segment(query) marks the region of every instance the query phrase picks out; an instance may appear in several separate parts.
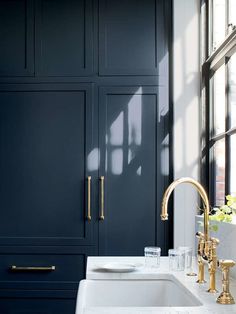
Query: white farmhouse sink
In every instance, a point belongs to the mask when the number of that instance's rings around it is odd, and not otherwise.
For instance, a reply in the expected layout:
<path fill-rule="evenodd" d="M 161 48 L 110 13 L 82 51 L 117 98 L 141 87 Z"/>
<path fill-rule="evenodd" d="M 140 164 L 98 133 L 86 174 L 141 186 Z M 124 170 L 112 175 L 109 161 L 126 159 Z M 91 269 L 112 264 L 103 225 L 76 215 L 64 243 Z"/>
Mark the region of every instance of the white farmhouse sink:
<path fill-rule="evenodd" d="M 162 278 L 153 280 L 95 280 L 82 280 L 80 284 L 77 302 L 77 314 L 81 312 L 78 310 L 87 307 L 183 307 L 202 306 L 201 302 L 174 277 L 170 275 L 166 275 Z"/>

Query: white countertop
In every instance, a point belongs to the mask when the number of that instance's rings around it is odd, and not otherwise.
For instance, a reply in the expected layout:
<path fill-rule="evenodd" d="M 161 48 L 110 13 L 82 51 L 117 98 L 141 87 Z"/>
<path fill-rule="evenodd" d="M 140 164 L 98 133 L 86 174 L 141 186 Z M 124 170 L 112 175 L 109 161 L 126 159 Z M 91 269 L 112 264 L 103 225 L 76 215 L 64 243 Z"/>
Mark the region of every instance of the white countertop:
<path fill-rule="evenodd" d="M 123 307 L 109 308 L 100 307 L 92 308 L 85 308 L 81 314 L 150 314 L 154 314 L 158 313 L 163 314 L 193 314 L 197 313 L 206 314 L 223 314 L 236 313 L 236 305 L 223 305 L 217 304 L 215 300 L 222 290 L 221 277 L 220 273 L 217 274 L 217 288 L 219 292 L 215 294 L 207 293 L 208 283 L 200 285 L 196 283 L 196 277 L 187 277 L 184 272 L 173 272 L 169 271 L 168 258 L 166 257 L 161 257 L 161 261 L 160 268 L 154 270 L 152 269 L 147 269 L 141 266 L 144 265 L 144 257 L 89 257 L 87 263 L 86 279 L 99 280 L 118 280 L 133 279 L 131 280 L 140 279 L 158 279 L 159 274 L 171 274 L 185 286 L 191 292 L 200 300 L 203 306 L 195 307 L 175 307 L 138 308 L 132 307 L 127 308 Z M 98 271 L 99 267 L 111 262 L 132 263 L 140 265 L 135 271 L 128 273 L 115 273 Z M 231 279 L 230 282 L 230 290 L 236 301 L 236 281 Z M 205 267 L 206 279 L 208 281 L 207 267 Z M 196 272 L 196 262 L 194 266 Z"/>

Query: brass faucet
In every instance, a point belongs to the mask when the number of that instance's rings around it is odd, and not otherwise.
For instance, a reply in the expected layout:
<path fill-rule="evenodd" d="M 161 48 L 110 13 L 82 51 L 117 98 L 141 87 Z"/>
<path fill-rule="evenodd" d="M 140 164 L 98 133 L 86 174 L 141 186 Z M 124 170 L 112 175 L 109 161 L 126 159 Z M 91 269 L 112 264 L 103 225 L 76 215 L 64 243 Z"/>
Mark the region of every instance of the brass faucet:
<path fill-rule="evenodd" d="M 207 261 L 209 266 L 208 268 L 210 276 L 210 286 L 207 292 L 212 292 L 212 293 L 216 292 L 215 283 L 215 276 L 217 265 L 216 247 L 219 242 L 220 241 L 214 238 L 209 239 L 209 219 L 210 207 L 208 197 L 206 192 L 202 185 L 194 179 L 187 177 L 183 177 L 172 182 L 166 190 L 163 196 L 162 204 L 162 208 L 161 219 L 164 220 L 168 220 L 168 204 L 169 198 L 172 192 L 179 184 L 186 183 L 190 183 L 196 188 L 202 199 L 204 207 L 204 233 L 197 233 L 197 237 L 199 238 L 198 247 L 198 283 L 205 283 L 204 276 L 204 262 Z"/>

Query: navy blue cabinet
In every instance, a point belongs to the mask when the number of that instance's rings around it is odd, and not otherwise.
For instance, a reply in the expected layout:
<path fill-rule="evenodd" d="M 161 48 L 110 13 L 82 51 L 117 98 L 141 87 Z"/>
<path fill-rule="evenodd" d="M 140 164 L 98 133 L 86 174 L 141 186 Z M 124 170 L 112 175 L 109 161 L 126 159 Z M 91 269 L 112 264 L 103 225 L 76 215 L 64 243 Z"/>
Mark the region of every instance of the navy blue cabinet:
<path fill-rule="evenodd" d="M 75 313 L 75 300 L 76 294 L 63 290 L 53 294 L 49 293 L 46 294 L 42 292 L 30 291 L 26 290 L 22 292 L 19 291 L 9 294 L 9 292 L 0 292 L 0 308 L 1 314 L 56 314 Z"/>
<path fill-rule="evenodd" d="M 168 141 L 165 137 L 169 130 L 163 122 L 168 111 L 168 101 L 162 88 L 150 86 L 129 86 L 118 87 L 104 87 L 100 88 L 99 106 L 100 110 L 100 134 L 99 143 L 101 150 L 101 156 L 100 175 L 104 177 L 104 209 L 101 209 L 103 205 L 100 201 L 100 212 L 104 211 L 104 220 L 100 220 L 99 233 L 100 238 L 99 252 L 104 255 L 143 255 L 144 246 L 155 245 L 165 248 L 164 225 L 160 221 L 160 201 L 164 191 L 166 180 L 165 176 L 169 173 L 168 148 Z M 121 242 L 121 237 L 126 240 Z"/>
<path fill-rule="evenodd" d="M 100 0 L 99 21 L 99 71 L 100 75 L 163 75 L 163 68 L 167 61 L 168 47 L 168 37 L 164 35 L 167 30 L 165 26 L 166 6 L 166 1 L 162 0 L 151 0 L 143 1 L 131 0 L 127 1 L 107 0 Z"/>
<path fill-rule="evenodd" d="M 74 314 L 77 289 L 79 282 L 85 275 L 87 255 L 143 255 L 143 248 L 147 245 L 160 245 L 164 254 L 172 244 L 172 222 L 162 224 L 159 217 L 162 194 L 171 179 L 170 157 L 171 129 L 171 112 L 169 104 L 169 56 L 171 1 L 157 0 L 110 1 L 106 0 L 0 0 L 0 213 L 0 314 Z"/>
<path fill-rule="evenodd" d="M 40 304 L 37 313 L 53 313 L 66 311 L 72 314 L 75 307 L 75 296 L 69 300 L 61 300 L 60 296 L 47 301 L 40 295 L 44 290 L 55 291 L 59 289 L 76 291 L 80 280 L 85 277 L 86 259 L 87 255 L 92 255 L 96 253 L 94 237 L 94 220 L 88 221 L 87 216 L 90 205 L 92 218 L 95 214 L 94 209 L 93 185 L 88 191 L 88 178 L 91 174 L 87 162 L 87 157 L 93 149 L 93 145 L 97 145 L 93 120 L 92 84 L 1 84 L 0 89 L 0 170 L 1 174 L 0 191 L 0 206 L 1 210 L 0 229 L 0 290 L 12 290 L 13 295 L 9 295 L 10 301 L 0 296 L 0 313 L 14 313 L 14 307 L 20 307 L 19 313 L 35 313 L 35 308 Z M 21 290 L 33 289 L 39 292 L 32 298 L 16 298 L 13 293 L 16 289 Z"/>
<path fill-rule="evenodd" d="M 64 77 L 71 76 L 79 76 L 92 74 L 93 68 L 93 4 L 92 0 L 72 0 L 68 1 L 60 0 L 36 0 L 36 75 L 43 76 L 60 76 Z"/>
<path fill-rule="evenodd" d="M 0 86 L 0 123 L 1 127 L 0 146 L 1 151 L 0 162 L 1 175 L 0 206 L 5 212 L 0 222 L 0 244 L 8 245 L 92 245 L 92 223 L 86 219 L 87 207 L 87 178 L 89 174 L 87 167 L 87 156 L 92 149 L 93 133 L 93 108 L 91 96 L 91 86 L 78 84 L 64 85 L 40 84 L 36 85 L 22 85 Z"/>
<path fill-rule="evenodd" d="M 1 46 L 0 53 L 0 76 L 32 76 L 34 73 L 34 6 L 34 0 L 0 0 L 0 42 Z"/>

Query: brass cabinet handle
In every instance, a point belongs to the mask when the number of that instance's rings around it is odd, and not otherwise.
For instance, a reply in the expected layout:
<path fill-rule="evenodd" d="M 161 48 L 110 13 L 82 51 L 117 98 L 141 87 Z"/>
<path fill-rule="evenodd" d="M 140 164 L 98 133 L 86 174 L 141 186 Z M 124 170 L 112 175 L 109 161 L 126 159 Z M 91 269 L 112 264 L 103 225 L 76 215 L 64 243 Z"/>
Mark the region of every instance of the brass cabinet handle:
<path fill-rule="evenodd" d="M 101 204 L 100 207 L 101 205 L 100 218 L 99 216 L 100 220 L 104 220 L 105 219 L 104 214 L 104 176 L 101 176 L 100 179 L 100 200 Z"/>
<path fill-rule="evenodd" d="M 56 270 L 56 266 L 27 266 L 25 267 L 12 265 L 10 268 L 11 271 L 24 271 L 22 272 L 26 271 L 28 272 L 41 271 L 47 272 L 50 271 L 54 271 Z"/>
<path fill-rule="evenodd" d="M 91 176 L 88 176 L 87 179 L 87 217 L 86 217 L 88 221 L 91 221 L 92 217 L 91 219 Z"/>

